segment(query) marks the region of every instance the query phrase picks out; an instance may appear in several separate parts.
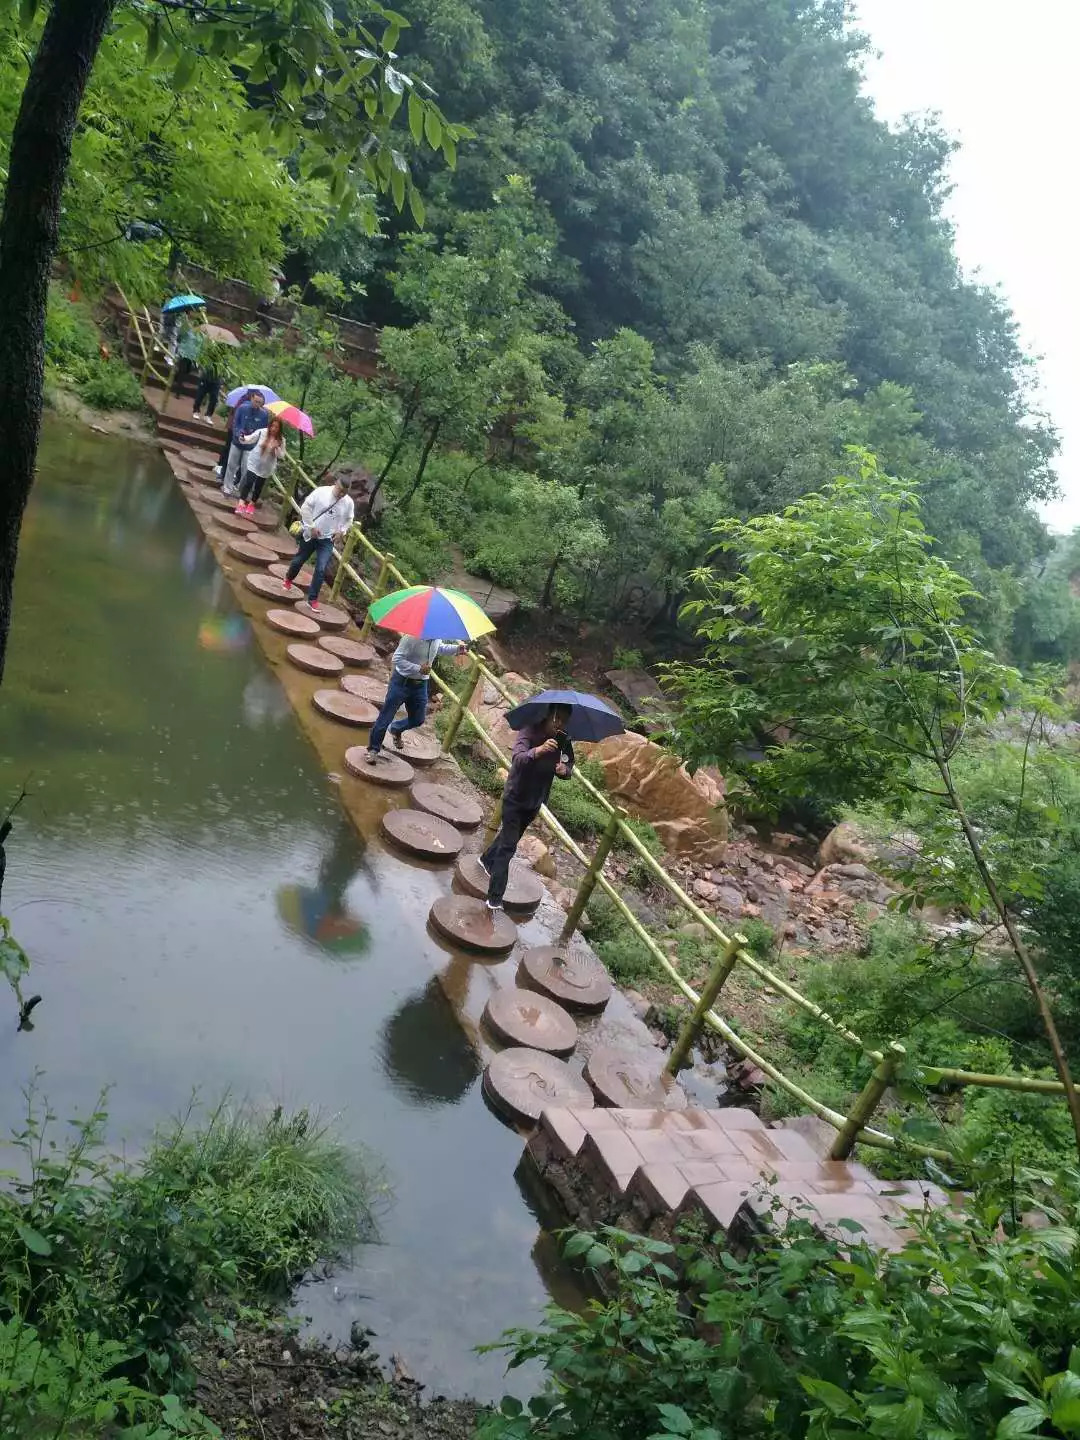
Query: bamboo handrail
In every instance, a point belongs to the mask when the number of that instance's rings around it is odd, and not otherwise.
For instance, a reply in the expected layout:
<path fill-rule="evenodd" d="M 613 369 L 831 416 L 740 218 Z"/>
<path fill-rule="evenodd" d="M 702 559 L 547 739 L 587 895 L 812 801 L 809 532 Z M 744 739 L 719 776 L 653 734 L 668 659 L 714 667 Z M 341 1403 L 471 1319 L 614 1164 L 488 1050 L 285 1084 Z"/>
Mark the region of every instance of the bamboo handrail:
<path fill-rule="evenodd" d="M 731 1049 L 747 1060 L 810 1112 L 840 1131 L 847 1141 L 888 1149 L 903 1148 L 944 1162 L 954 1158 L 948 1151 L 897 1138 L 866 1125 L 858 1103 L 848 1117 L 818 1101 L 751 1046 L 711 1008 L 702 1019 Z M 538 816 L 547 830 L 590 874 L 680 993 L 695 1007 L 701 999 L 628 905 L 601 867 L 594 872 L 591 859 L 545 805 Z M 573 776 L 617 824 L 619 835 L 652 874 L 708 933 L 730 951 L 737 943 L 694 901 L 658 862 L 609 800 L 577 769 Z M 741 947 L 734 951 L 737 963 L 752 972 L 766 988 L 786 998 L 859 1050 L 881 1070 L 887 1058 Z M 1056 1096 L 1065 1094 L 1061 1083 L 1021 1076 L 984 1074 L 928 1065 L 915 1072 L 928 1084 L 971 1085 Z M 360 546 L 383 567 L 383 573 L 407 588 L 412 583 L 357 525 L 349 534 L 353 547 Z M 461 716 L 499 768 L 506 769 L 511 762 L 471 709 L 464 708 Z M 498 676 L 473 652 L 477 676 L 489 683 L 511 706 L 518 702 Z M 348 559 L 335 549 L 336 563 L 370 601 L 376 591 Z M 301 509 L 293 494 L 277 476 L 270 481 L 282 494 L 283 514 Z M 456 690 L 433 670 L 430 678 L 443 695 L 456 700 Z M 309 485 L 315 483 L 295 458 L 288 456 L 285 464 Z M 142 354 L 146 353 L 138 318 L 118 285 L 138 337 Z M 897 1047 L 889 1046 L 890 1058 Z"/>

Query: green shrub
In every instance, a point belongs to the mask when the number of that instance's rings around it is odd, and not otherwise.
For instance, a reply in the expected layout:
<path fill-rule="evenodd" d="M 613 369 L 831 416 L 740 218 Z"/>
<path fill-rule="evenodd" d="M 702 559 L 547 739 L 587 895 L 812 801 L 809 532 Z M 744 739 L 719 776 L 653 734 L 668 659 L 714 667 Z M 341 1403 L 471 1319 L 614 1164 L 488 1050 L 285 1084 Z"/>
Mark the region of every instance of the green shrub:
<path fill-rule="evenodd" d="M 693 1237 L 676 1246 L 610 1229 L 570 1236 L 565 1249 L 600 1280 L 604 1296 L 575 1313 L 552 1305 L 540 1330 L 511 1330 L 496 1347 L 508 1353 L 510 1365 L 540 1364 L 548 1384 L 527 1403 L 509 1398 L 480 1425 L 479 1440 L 727 1440 L 832 1440 L 869 1435 L 884 1440 L 981 1440 L 1025 1436 L 1080 1436 L 1080 1349 L 1075 1345 L 1080 1302 L 1080 1173 L 1060 1172 L 1051 1194 L 1034 1180 L 1015 1193 L 978 1192 L 962 1215 L 939 1211 L 911 1217 L 914 1235 L 896 1255 L 867 1248 L 854 1221 L 840 1221 L 839 1234 L 823 1238 L 774 1198 L 769 1235 L 743 1258 Z M 1046 1216 L 1046 1228 L 1019 1227 L 1014 1217 L 1029 1208 Z"/>
<path fill-rule="evenodd" d="M 618 670 L 639 670 L 644 668 L 645 662 L 642 652 L 636 648 L 625 648 L 617 647 L 614 652 L 612 668 Z"/>
<path fill-rule="evenodd" d="M 107 360 L 97 357 L 86 365 L 84 371 L 77 380 L 76 389 L 80 397 L 88 404 L 100 409 L 139 409 L 143 403 L 143 397 L 137 378 L 127 365 L 117 360 Z"/>

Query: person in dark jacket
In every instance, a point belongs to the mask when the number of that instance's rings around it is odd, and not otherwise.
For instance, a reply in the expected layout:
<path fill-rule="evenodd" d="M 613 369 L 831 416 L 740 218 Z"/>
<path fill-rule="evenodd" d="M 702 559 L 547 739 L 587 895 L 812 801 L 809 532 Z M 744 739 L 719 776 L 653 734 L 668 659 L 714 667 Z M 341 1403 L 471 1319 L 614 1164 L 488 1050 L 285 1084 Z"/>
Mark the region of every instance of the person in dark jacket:
<path fill-rule="evenodd" d="M 500 830 L 479 861 L 490 877 L 486 902 L 489 912 L 500 912 L 508 881 L 510 864 L 522 836 L 549 797 L 554 778 L 569 778 L 574 766 L 573 747 L 565 731 L 572 707 L 552 705 L 544 721 L 521 731 L 514 744 L 510 772 L 504 787 Z"/>

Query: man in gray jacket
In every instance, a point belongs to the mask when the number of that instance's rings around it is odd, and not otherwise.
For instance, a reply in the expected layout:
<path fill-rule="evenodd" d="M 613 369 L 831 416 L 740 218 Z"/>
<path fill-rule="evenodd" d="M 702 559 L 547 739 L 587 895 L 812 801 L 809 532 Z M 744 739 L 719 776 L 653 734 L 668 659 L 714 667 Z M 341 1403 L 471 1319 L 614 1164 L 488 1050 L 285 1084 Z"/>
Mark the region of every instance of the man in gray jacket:
<path fill-rule="evenodd" d="M 395 650 L 391 675 L 385 699 L 371 732 L 365 758 L 368 764 L 374 764 L 380 752 L 388 729 L 397 749 L 403 749 L 402 735 L 406 730 L 422 726 L 426 717 L 429 691 L 428 680 L 432 664 L 441 655 L 463 655 L 466 651 L 465 643 L 427 640 L 404 636 Z M 402 705 L 407 712 L 404 718 L 391 722 Z"/>

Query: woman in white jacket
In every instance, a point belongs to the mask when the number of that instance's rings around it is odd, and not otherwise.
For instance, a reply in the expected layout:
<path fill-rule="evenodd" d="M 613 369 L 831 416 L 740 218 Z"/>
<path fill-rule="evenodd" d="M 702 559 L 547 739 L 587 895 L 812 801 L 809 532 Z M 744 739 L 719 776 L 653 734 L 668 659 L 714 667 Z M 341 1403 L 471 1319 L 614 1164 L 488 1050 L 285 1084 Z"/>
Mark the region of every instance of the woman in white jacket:
<path fill-rule="evenodd" d="M 281 419 L 275 416 L 270 419 L 266 428 L 258 430 L 244 438 L 255 442 L 247 454 L 247 465 L 240 491 L 240 499 L 235 511 L 237 515 L 252 516 L 266 480 L 272 477 L 280 460 L 287 454 Z"/>

